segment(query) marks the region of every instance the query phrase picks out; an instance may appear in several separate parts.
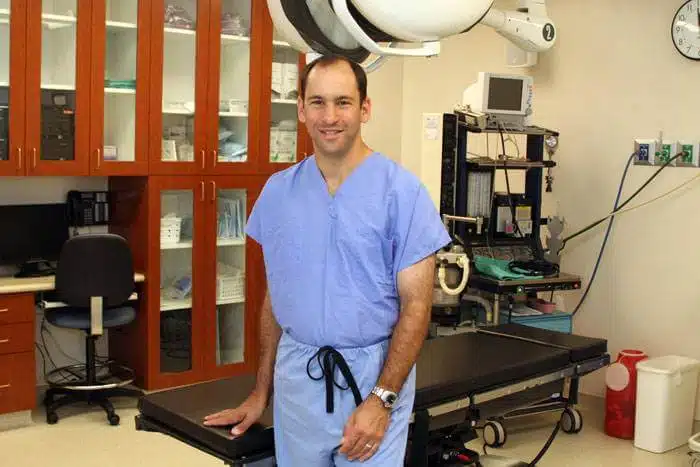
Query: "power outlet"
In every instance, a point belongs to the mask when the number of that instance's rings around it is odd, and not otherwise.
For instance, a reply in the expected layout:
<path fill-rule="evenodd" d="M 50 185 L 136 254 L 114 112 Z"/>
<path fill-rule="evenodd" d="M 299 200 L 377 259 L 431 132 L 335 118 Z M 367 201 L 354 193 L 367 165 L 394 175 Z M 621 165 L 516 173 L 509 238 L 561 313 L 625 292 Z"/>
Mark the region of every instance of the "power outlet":
<path fill-rule="evenodd" d="M 678 150 L 684 152 L 683 156 L 676 160 L 676 165 L 684 167 L 700 167 L 700 142 L 697 141 L 679 140 Z"/>
<path fill-rule="evenodd" d="M 654 165 L 664 165 L 669 162 L 672 158 L 678 154 L 678 150 L 677 149 L 678 145 L 677 141 L 664 140 L 660 148 L 657 147 L 655 154 Z M 671 166 L 675 166 L 678 158 L 669 164 Z"/>
<path fill-rule="evenodd" d="M 635 146 L 634 150 L 637 155 L 634 162 L 637 165 L 654 165 L 657 151 L 657 140 L 651 139 L 635 139 L 634 144 Z"/>

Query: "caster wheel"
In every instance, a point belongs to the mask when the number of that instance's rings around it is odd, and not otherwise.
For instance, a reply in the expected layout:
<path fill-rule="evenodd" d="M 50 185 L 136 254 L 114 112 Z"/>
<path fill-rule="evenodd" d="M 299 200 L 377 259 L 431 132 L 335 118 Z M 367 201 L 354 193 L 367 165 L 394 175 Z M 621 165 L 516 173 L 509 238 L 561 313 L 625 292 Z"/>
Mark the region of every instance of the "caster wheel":
<path fill-rule="evenodd" d="M 582 416 L 580 412 L 576 409 L 572 408 L 567 408 L 562 415 L 561 422 L 561 427 L 564 432 L 570 434 L 575 434 L 580 432 L 582 428 L 583 422 Z"/>
<path fill-rule="evenodd" d="M 490 421 L 485 424 L 483 432 L 484 440 L 487 446 L 494 448 L 498 448 L 503 446 L 507 439 L 507 434 L 505 429 L 501 423 L 497 421 Z"/>
<path fill-rule="evenodd" d="M 47 412 L 46 417 L 47 423 L 52 425 L 57 423 L 58 421 L 58 415 L 54 412 Z"/>
<path fill-rule="evenodd" d="M 110 425 L 114 426 L 119 425 L 120 421 L 120 419 L 118 415 L 116 414 L 110 414 L 108 417 L 108 418 Z"/>

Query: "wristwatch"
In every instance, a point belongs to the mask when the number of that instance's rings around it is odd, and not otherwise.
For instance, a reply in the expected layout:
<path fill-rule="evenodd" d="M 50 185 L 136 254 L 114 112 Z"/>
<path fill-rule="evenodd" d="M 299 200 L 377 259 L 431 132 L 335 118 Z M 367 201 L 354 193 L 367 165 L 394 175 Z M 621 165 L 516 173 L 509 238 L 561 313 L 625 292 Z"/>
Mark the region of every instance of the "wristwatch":
<path fill-rule="evenodd" d="M 398 396 L 396 393 L 377 386 L 372 389 L 371 393 L 377 396 L 382 401 L 386 409 L 391 409 L 398 398 Z"/>

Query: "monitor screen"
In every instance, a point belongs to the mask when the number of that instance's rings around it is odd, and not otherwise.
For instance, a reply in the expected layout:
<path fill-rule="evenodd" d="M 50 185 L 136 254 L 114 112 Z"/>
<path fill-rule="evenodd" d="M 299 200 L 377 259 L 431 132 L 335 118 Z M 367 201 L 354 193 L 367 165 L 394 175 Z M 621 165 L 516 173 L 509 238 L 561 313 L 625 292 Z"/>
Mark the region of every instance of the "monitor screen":
<path fill-rule="evenodd" d="M 492 77 L 489 81 L 488 110 L 520 111 L 522 105 L 523 81 L 519 79 L 513 79 Z"/>
<path fill-rule="evenodd" d="M 66 210 L 66 204 L 42 204 L 40 205 L 10 205 L 0 206 L 0 264 L 11 265 L 20 265 L 28 261 L 40 259 L 50 261 L 58 261 L 62 246 L 69 237 L 69 227 Z"/>

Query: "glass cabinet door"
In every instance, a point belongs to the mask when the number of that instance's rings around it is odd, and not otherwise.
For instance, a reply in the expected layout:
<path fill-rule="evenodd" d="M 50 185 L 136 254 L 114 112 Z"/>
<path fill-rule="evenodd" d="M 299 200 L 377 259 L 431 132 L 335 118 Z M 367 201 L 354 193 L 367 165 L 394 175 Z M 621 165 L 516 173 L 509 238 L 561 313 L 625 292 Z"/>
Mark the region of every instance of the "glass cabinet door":
<path fill-rule="evenodd" d="M 137 85 L 139 89 L 146 83 L 137 82 L 137 76 L 142 72 L 139 68 L 141 60 L 141 46 L 139 38 L 143 39 L 144 32 L 139 30 L 139 18 L 144 0 L 101 0 L 93 5 L 95 22 L 104 22 L 104 43 L 101 36 L 102 30 L 95 27 L 94 39 L 100 48 L 93 53 L 94 60 L 99 69 L 95 70 L 94 91 L 95 101 L 102 101 L 103 109 L 97 104 L 91 107 L 96 114 L 92 120 L 98 127 L 92 132 L 95 139 L 92 148 L 95 162 L 92 168 L 101 171 L 107 165 L 111 171 L 117 162 L 123 169 L 127 162 L 133 171 L 135 162 L 146 161 L 143 148 L 138 147 L 145 135 L 140 135 L 144 130 L 143 126 L 136 126 L 138 121 L 146 116 L 143 96 L 137 95 Z"/>
<path fill-rule="evenodd" d="M 246 236 L 244 230 L 246 224 L 247 194 L 245 189 L 217 189 L 215 182 L 211 182 L 216 194 L 216 339 L 216 366 L 240 363 L 244 362 L 245 334 L 246 284 Z"/>
<path fill-rule="evenodd" d="M 192 322 L 193 318 L 193 272 L 194 207 L 195 195 L 194 190 L 163 190 L 161 194 L 160 235 L 160 373 L 178 373 L 193 370 Z"/>
<path fill-rule="evenodd" d="M 272 75 L 270 84 L 271 96 L 271 114 L 269 129 L 269 163 L 274 164 L 288 164 L 297 162 L 297 143 L 298 127 L 297 104 L 299 80 L 299 65 L 300 55 L 285 42 L 279 40 L 276 31 L 273 38 L 272 69 Z"/>
<path fill-rule="evenodd" d="M 42 0 L 41 93 L 41 146 L 39 151 L 41 160 L 70 161 L 75 159 L 75 122 L 76 100 L 76 59 L 78 0 Z"/>
<path fill-rule="evenodd" d="M 14 44 L 14 40 L 18 37 L 18 33 L 23 34 L 19 8 L 21 1 L 0 0 L 0 174 L 7 175 L 21 175 L 23 171 L 22 147 L 24 111 L 23 94 L 24 94 L 23 53 L 24 44 Z"/>
<path fill-rule="evenodd" d="M 89 62 L 90 40 L 90 21 L 88 3 L 83 0 L 44 0 L 29 3 L 27 44 L 28 55 L 27 80 L 28 84 L 27 135 L 29 171 L 38 173 L 83 175 L 87 173 L 87 159 L 84 155 L 89 143 L 88 109 L 89 103 L 89 70 L 83 66 Z"/>
<path fill-rule="evenodd" d="M 163 0 L 162 2 L 156 1 L 163 8 L 156 8 L 152 20 L 155 24 L 162 23 L 162 76 L 153 75 L 151 79 L 160 79 L 162 86 L 161 103 L 152 102 L 152 106 L 159 105 L 162 109 L 162 120 L 158 126 L 162 128 L 160 139 L 162 141 L 159 160 L 162 164 L 173 165 L 193 165 L 198 161 L 204 162 L 202 151 L 204 147 L 198 136 L 201 110 L 196 109 L 206 96 L 198 94 L 197 86 L 198 64 L 206 55 L 206 50 L 198 49 L 198 42 L 206 38 L 208 29 L 206 22 L 198 17 L 198 0 Z M 152 55 L 152 61 L 158 61 L 158 55 Z M 158 112 L 156 107 L 151 109 L 152 114 Z M 158 54 L 159 50 L 154 50 L 153 54 Z"/>
<path fill-rule="evenodd" d="M 218 114 L 218 126 L 216 130 L 216 141 L 212 141 L 212 166 L 216 167 L 246 164 L 251 158 L 248 149 L 250 92 L 251 76 L 251 36 L 253 25 L 251 0 L 223 0 L 212 9 L 212 30 L 217 33 L 212 39 L 218 43 L 218 57 L 211 56 L 211 75 L 218 74 L 218 85 L 213 84 L 211 89 L 214 93 L 210 99 Z M 217 54 L 217 47 L 212 47 L 212 55 Z"/>

